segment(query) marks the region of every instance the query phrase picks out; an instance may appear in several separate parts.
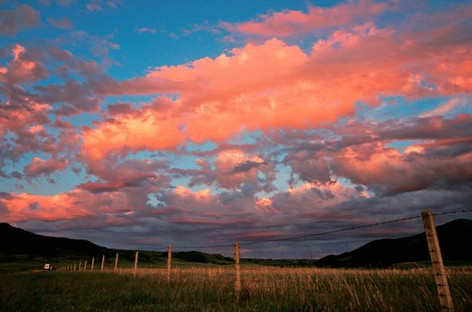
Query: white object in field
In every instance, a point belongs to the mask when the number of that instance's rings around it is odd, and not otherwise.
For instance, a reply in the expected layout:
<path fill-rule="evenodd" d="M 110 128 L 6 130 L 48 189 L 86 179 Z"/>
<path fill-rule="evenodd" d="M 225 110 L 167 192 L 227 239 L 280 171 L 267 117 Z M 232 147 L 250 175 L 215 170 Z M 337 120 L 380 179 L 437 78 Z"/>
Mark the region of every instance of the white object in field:
<path fill-rule="evenodd" d="M 43 269 L 46 270 L 51 270 L 52 269 L 52 265 L 48 263 L 44 264 L 44 265 Z"/>

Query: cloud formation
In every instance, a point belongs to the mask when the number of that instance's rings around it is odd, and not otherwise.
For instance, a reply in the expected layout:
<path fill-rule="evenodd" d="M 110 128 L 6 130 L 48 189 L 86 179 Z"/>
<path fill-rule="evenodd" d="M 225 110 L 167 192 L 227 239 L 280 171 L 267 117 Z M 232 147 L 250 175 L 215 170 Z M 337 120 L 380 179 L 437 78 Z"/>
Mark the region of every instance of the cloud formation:
<path fill-rule="evenodd" d="M 63 235 L 86 236 L 110 246 L 157 249 L 170 243 L 177 247 L 184 241 L 194 246 L 228 243 L 236 239 L 247 242 L 314 232 L 419 214 L 423 208 L 442 210 L 464 208 L 472 199 L 472 119 L 470 107 L 472 88 L 470 5 L 430 13 L 431 24 L 420 12 L 406 12 L 401 2 L 351 1 L 327 7 L 311 7 L 305 12 L 289 10 L 264 14 L 255 20 L 222 24 L 236 40 L 222 43 L 222 52 L 180 60 L 178 54 L 168 66 L 160 59 L 144 58 L 145 45 L 132 44 L 141 53 L 138 59 L 126 55 L 129 48 L 117 32 L 99 38 L 82 31 L 61 31 L 49 26 L 48 31 L 62 34 L 56 39 L 42 43 L 7 38 L 13 42 L 0 49 L 0 183 L 0 218 L 30 229 Z M 308 254 L 304 248 L 264 243 L 247 249 L 247 256 L 318 256 L 339 251 L 374 238 L 417 232 L 415 226 L 393 227 L 357 232 L 349 238 L 336 235 L 325 238 L 315 255 Z M 10 17 L 25 11 L 22 6 L 2 12 L 3 34 L 12 34 L 33 25 L 33 18 L 19 20 Z M 115 1 L 87 1 L 88 11 L 117 7 L 112 14 L 120 13 Z M 71 14 L 63 19 L 47 19 L 56 27 L 68 28 L 77 22 Z M 203 29 L 214 29 L 214 24 L 206 22 L 185 33 L 189 41 Z M 127 31 L 154 33 L 154 29 L 131 25 Z M 215 38 L 229 34 L 222 30 L 210 32 Z M 87 13 L 90 20 L 105 12 Z M 146 61 L 147 69 L 132 67 Z M 53 2 L 44 0 L 45 9 Z"/>
<path fill-rule="evenodd" d="M 54 18 L 49 18 L 47 19 L 50 24 L 60 29 L 70 29 L 72 28 L 72 24 L 70 20 L 66 18 L 52 19 Z"/>
<path fill-rule="evenodd" d="M 11 10 L 0 10 L 0 35 L 6 35 L 11 36 L 16 35 L 16 33 L 22 30 L 33 27 L 39 24 L 40 20 L 40 13 L 28 5 L 20 5 Z"/>
<path fill-rule="evenodd" d="M 152 71 L 143 77 L 103 86 L 105 94 L 151 94 L 155 93 L 180 94 L 177 100 L 161 98 L 160 103 L 149 105 L 127 115 L 121 115 L 119 120 L 107 121 L 84 133 L 84 146 L 91 157 L 101 157 L 109 153 L 124 151 L 170 149 L 181 144 L 186 140 L 201 143 L 208 140 L 221 142 L 243 131 L 266 130 L 281 128 L 306 129 L 334 122 L 353 113 L 358 101 L 377 106 L 384 97 L 401 96 L 412 99 L 428 96 L 442 96 L 471 92 L 468 52 L 471 48 L 472 37 L 465 35 L 460 25 L 440 25 L 435 29 L 412 33 L 402 32 L 387 28 L 379 29 L 371 24 L 365 24 L 348 31 L 336 31 L 328 39 L 316 41 L 308 55 L 297 46 L 291 46 L 277 39 L 268 40 L 261 44 L 248 44 L 242 48 L 233 49 L 230 55 L 222 54 L 214 59 L 206 58 L 197 60 L 188 65 L 164 66 Z M 148 139 L 154 133 L 160 133 L 159 137 L 153 140 Z M 450 40 L 455 37 L 461 41 Z"/>
<path fill-rule="evenodd" d="M 30 179 L 43 175 L 48 176 L 53 173 L 57 171 L 62 171 L 66 169 L 69 163 L 69 161 L 65 159 L 52 159 L 44 160 L 38 157 L 33 157 L 32 161 L 24 167 L 24 173 L 26 177 Z"/>
<path fill-rule="evenodd" d="M 302 35 L 315 32 L 319 32 L 331 28 L 339 27 L 359 23 L 359 21 L 366 21 L 388 10 L 394 9 L 397 5 L 396 1 L 377 2 L 368 0 L 359 0 L 340 4 L 332 7 L 322 7 L 310 6 L 307 13 L 295 10 L 288 10 L 260 15 L 255 21 L 251 21 L 238 23 L 231 23 L 223 22 L 219 26 L 231 32 L 235 32 L 249 35 L 253 35 L 265 37 L 286 37 Z"/>

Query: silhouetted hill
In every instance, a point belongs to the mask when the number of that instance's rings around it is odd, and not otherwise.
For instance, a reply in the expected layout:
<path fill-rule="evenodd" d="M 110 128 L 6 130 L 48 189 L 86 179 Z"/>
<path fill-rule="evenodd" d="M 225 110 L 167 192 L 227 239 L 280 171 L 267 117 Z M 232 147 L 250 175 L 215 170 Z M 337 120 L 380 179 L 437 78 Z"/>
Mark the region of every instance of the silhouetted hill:
<path fill-rule="evenodd" d="M 88 257 L 89 258 L 94 257 L 98 260 L 101 255 L 105 255 L 108 262 L 112 262 L 116 252 L 120 253 L 120 263 L 128 263 L 134 261 L 135 250 L 111 249 L 97 245 L 87 240 L 52 237 L 40 235 L 14 227 L 6 223 L 0 223 L 0 237 L 5 238 L 0 241 L 0 262 L 35 262 L 40 263 L 46 261 L 56 263 L 72 261 Z M 217 254 L 210 254 L 193 251 L 187 252 L 173 252 L 173 261 L 215 264 L 231 264 L 233 259 Z M 154 265 L 165 264 L 167 257 L 167 252 L 151 251 L 140 251 L 139 260 L 140 264 L 149 264 Z"/>
<path fill-rule="evenodd" d="M 423 233 L 411 236 L 395 239 L 383 239 L 370 242 L 355 250 L 337 255 L 333 255 L 327 256 L 316 262 L 317 266 L 336 267 L 385 267 L 404 262 L 408 262 L 429 261 L 429 255 L 425 235 L 426 234 Z M 445 262 L 453 263 L 459 261 L 472 261 L 472 250 L 470 247 L 470 240 L 472 237 L 472 220 L 462 219 L 458 219 L 436 227 L 440 243 L 441 251 Z"/>
<path fill-rule="evenodd" d="M 12 226 L 7 223 L 0 223 L 0 236 L 4 238 L 0 242 L 0 255 L 30 255 L 47 257 L 50 256 L 54 256 L 58 257 L 78 254 L 84 256 L 95 255 L 103 253 L 107 251 L 107 248 L 99 246 L 87 240 L 83 240 L 63 238 L 43 236 L 18 228 Z"/>
<path fill-rule="evenodd" d="M 79 259 L 106 256 L 107 262 L 110 266 L 117 251 L 120 255 L 120 264 L 126 265 L 132 263 L 134 258 L 134 250 L 122 250 L 106 248 L 95 244 L 87 240 L 51 237 L 35 234 L 12 226 L 6 223 L 0 223 L 0 263 L 6 264 L 21 263 L 36 263 L 36 266 L 45 261 L 56 263 L 61 263 L 75 261 Z M 429 256 L 424 233 L 402 238 L 375 240 L 355 250 L 338 255 L 330 255 L 319 260 L 303 259 L 241 259 L 242 263 L 251 264 L 283 266 L 310 266 L 339 267 L 387 267 L 399 263 L 429 261 Z M 472 261 L 472 249 L 467 245 L 472 235 L 472 220 L 459 219 L 437 227 L 442 253 L 445 261 L 451 263 L 458 261 Z M 233 264 L 233 259 L 217 254 L 209 254 L 196 251 L 173 252 L 173 260 L 178 263 Z M 168 252 L 150 251 L 140 251 L 139 262 L 144 265 L 165 265 Z M 21 269 L 30 269 L 32 265 L 22 265 Z M 3 266 L 0 271 L 10 271 Z"/>

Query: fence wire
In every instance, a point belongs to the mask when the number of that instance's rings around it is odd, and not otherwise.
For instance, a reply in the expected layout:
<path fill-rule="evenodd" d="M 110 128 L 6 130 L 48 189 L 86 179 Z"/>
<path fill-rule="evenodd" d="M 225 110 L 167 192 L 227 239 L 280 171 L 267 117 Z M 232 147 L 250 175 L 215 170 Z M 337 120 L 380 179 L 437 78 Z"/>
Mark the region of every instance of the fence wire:
<path fill-rule="evenodd" d="M 243 246 L 250 246 L 273 242 L 285 242 L 283 241 L 291 242 L 315 240 L 322 236 L 338 233 L 363 229 L 385 225 L 411 221 L 422 218 L 420 214 L 414 216 L 404 217 L 377 222 L 340 228 L 326 231 L 311 233 L 287 236 L 277 238 L 254 240 L 244 240 L 246 239 L 239 240 Z M 202 245 L 172 246 L 176 249 L 194 249 L 225 248 L 233 247 L 233 241 L 228 243 L 226 243 L 211 245 Z M 465 213 L 472 213 L 472 209 L 467 209 L 465 208 L 457 210 L 441 212 L 433 212 L 434 216 L 441 216 Z"/>

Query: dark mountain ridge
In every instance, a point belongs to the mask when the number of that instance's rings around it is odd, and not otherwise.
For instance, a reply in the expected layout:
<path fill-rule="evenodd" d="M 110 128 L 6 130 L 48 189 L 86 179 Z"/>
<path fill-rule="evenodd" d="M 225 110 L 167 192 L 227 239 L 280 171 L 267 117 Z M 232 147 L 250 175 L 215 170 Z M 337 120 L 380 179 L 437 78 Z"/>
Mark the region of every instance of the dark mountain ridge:
<path fill-rule="evenodd" d="M 355 250 L 337 255 L 332 255 L 324 257 L 317 261 L 317 266 L 336 267 L 387 267 L 398 263 L 407 262 L 429 261 L 429 254 L 425 234 L 421 233 L 416 235 L 394 239 L 381 239 L 370 242 Z M 446 263 L 452 263 L 458 261 L 472 261 L 472 252 L 470 239 L 472 239 L 472 220 L 464 219 L 457 219 L 442 225 L 437 226 L 438 237 L 443 258 Z"/>
<path fill-rule="evenodd" d="M 0 242 L 0 262 L 30 261 L 34 260 L 38 261 L 67 262 L 73 261 L 87 257 L 99 257 L 103 254 L 111 262 L 116 252 L 120 253 L 120 262 L 133 262 L 134 250 L 120 250 L 103 247 L 86 240 L 52 237 L 35 234 L 12 226 L 6 223 L 0 223 L 0 236 L 4 238 Z M 357 249 L 337 255 L 330 255 L 318 260 L 308 259 L 242 259 L 242 263 L 282 266 L 311 266 L 334 267 L 388 267 L 399 263 L 429 261 L 429 255 L 425 235 L 421 234 L 395 239 L 381 239 L 370 242 Z M 443 257 L 446 263 L 452 263 L 456 261 L 472 262 L 472 250 L 470 240 L 472 236 L 472 220 L 458 219 L 436 227 L 437 230 Z M 231 264 L 233 259 L 217 254 L 211 254 L 195 251 L 173 252 L 173 259 L 185 263 Z M 165 264 L 167 252 L 151 251 L 140 251 L 139 262 L 145 264 Z"/>
<path fill-rule="evenodd" d="M 34 255 L 45 256 L 45 257 L 53 255 L 58 256 L 67 256 L 80 251 L 80 255 L 86 256 L 99 254 L 107 251 L 109 249 L 97 245 L 87 240 L 73 239 L 66 238 L 45 236 L 37 234 L 18 228 L 14 227 L 7 223 L 0 223 L 0 236 L 7 238 L 0 242 L 0 254 L 12 255 L 17 254 Z"/>
<path fill-rule="evenodd" d="M 98 257 L 105 255 L 106 259 L 111 262 L 117 252 L 120 254 L 120 263 L 125 262 L 132 262 L 135 254 L 134 250 L 113 249 L 100 246 L 87 240 L 53 237 L 40 235 L 18 228 L 12 226 L 7 223 L 0 223 L 0 236 L 6 238 L 0 241 L 0 262 L 6 262 L 40 260 L 55 262 L 68 262 L 77 260 L 88 257 L 95 257 L 98 261 Z M 196 251 L 190 251 L 186 252 L 173 252 L 173 258 L 184 262 L 190 262 L 220 264 L 228 264 L 232 263 L 232 259 L 216 254 L 209 254 Z M 151 251 L 140 251 L 139 256 L 140 263 L 153 264 L 164 264 L 167 258 L 167 252 Z"/>

